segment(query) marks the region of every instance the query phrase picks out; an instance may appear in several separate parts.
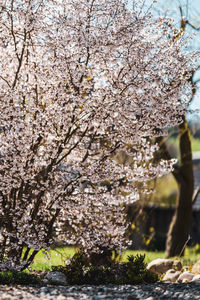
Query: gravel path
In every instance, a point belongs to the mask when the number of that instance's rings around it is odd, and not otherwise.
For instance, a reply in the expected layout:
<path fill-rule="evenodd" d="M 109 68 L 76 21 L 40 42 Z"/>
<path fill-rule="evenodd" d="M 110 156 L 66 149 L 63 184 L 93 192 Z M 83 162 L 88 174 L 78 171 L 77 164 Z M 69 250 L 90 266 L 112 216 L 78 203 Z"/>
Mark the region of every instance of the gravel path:
<path fill-rule="evenodd" d="M 58 300 L 66 300 L 64 299 L 72 300 L 76 299 L 78 300 L 87 299 L 96 300 L 100 299 L 137 300 L 144 299 L 149 300 L 172 299 L 178 299 L 191 300 L 200 299 L 200 283 L 185 283 L 181 284 L 173 283 L 157 283 L 155 284 L 147 284 L 132 286 L 128 285 L 114 286 L 116 285 L 100 286 L 50 286 L 50 285 L 41 287 L 25 286 L 10 286 L 0 285 L 0 299 L 3 300 L 36 300 L 34 299 L 51 300 L 55 299 Z"/>

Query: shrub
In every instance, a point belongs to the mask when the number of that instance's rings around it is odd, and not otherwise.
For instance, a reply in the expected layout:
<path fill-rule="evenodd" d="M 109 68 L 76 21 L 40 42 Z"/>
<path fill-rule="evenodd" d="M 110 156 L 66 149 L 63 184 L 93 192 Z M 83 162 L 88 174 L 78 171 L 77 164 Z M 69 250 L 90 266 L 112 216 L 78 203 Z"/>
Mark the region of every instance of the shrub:
<path fill-rule="evenodd" d="M 0 284 L 7 284 L 5 285 L 12 284 L 29 285 L 33 284 L 37 284 L 41 283 L 40 279 L 36 276 L 35 275 L 24 272 L 14 271 L 7 271 L 5 272 L 0 272 Z"/>
<path fill-rule="evenodd" d="M 130 284 L 149 283 L 153 283 L 158 280 L 158 276 L 152 273 L 146 269 L 146 265 L 144 261 L 145 255 L 141 255 L 131 256 L 128 257 L 128 262 L 124 263 L 120 263 L 115 261 L 108 265 L 91 264 L 88 259 L 83 252 L 79 252 L 71 259 L 65 267 L 53 267 L 53 270 L 58 270 L 62 272 L 66 275 L 68 283 L 80 285 L 85 284 L 92 284 L 96 285 L 105 284 Z"/>

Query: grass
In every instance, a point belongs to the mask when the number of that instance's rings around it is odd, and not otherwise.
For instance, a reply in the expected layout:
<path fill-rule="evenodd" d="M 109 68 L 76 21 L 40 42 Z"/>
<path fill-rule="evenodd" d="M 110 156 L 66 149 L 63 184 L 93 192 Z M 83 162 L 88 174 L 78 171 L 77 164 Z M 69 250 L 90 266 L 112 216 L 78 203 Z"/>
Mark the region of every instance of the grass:
<path fill-rule="evenodd" d="M 61 265 L 64 266 L 65 264 L 65 260 L 66 260 L 74 255 L 76 251 L 75 248 L 71 247 L 65 247 L 61 248 L 57 248 L 50 250 L 49 254 L 42 251 L 39 251 L 37 255 L 35 257 L 33 264 L 31 265 L 31 269 L 34 270 L 38 271 L 39 270 L 50 270 L 52 265 L 53 266 Z"/>
<path fill-rule="evenodd" d="M 140 254 L 144 255 L 145 253 L 145 262 L 148 263 L 153 260 L 157 258 L 164 258 L 165 256 L 164 257 L 164 252 L 160 252 L 160 251 L 158 252 L 137 250 L 126 250 L 124 254 L 122 256 L 121 260 L 124 262 L 128 261 L 128 256 L 133 255 L 135 256 L 136 254 Z"/>
<path fill-rule="evenodd" d="M 197 260 L 200 260 L 200 252 L 198 252 L 194 249 L 198 247 L 200 247 L 199 245 L 194 246 L 196 247 L 186 247 L 184 257 L 175 257 L 172 259 L 176 259 L 180 260 L 183 266 L 190 266 L 194 264 Z M 165 256 L 164 251 L 152 252 L 154 251 L 145 251 L 139 250 L 141 251 L 135 250 L 127 250 L 123 256 L 122 259 L 123 261 L 127 261 L 127 257 L 128 255 L 145 254 L 145 262 L 148 263 L 155 259 L 160 258 L 165 258 Z"/>
<path fill-rule="evenodd" d="M 51 270 L 51 267 L 60 265 L 64 266 L 66 260 L 73 256 L 75 252 L 75 248 L 69 247 L 65 247 L 63 248 L 59 248 L 52 250 L 49 252 L 48 257 L 41 251 L 37 254 L 31 267 L 32 270 L 40 271 L 45 270 Z M 157 258 L 165 258 L 164 252 L 143 251 L 141 250 L 128 250 L 122 255 L 121 260 L 123 262 L 127 262 L 128 260 L 128 256 L 132 255 L 141 254 L 145 254 L 145 262 L 148 263 L 153 260 Z M 194 264 L 197 260 L 200 260 L 200 246 L 196 245 L 195 247 L 187 247 L 185 251 L 185 256 L 180 258 L 181 257 L 177 257 L 175 258 L 181 260 L 182 264 L 185 265 L 190 266 Z"/>

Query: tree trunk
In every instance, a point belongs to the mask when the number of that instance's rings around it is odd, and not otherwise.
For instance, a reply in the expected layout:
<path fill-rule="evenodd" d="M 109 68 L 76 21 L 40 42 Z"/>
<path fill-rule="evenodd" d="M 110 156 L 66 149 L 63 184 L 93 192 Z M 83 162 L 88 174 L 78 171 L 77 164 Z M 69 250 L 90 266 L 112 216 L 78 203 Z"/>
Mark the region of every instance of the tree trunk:
<path fill-rule="evenodd" d="M 181 164 L 173 173 L 177 181 L 178 185 L 178 193 L 176 210 L 171 223 L 169 229 L 167 236 L 166 247 L 166 257 L 171 257 L 183 254 L 184 247 L 188 239 L 188 235 L 192 214 L 192 200 L 194 188 L 193 164 L 192 159 L 192 153 L 190 136 L 190 132 L 185 118 L 183 122 L 179 127 L 180 139 L 179 143 Z"/>

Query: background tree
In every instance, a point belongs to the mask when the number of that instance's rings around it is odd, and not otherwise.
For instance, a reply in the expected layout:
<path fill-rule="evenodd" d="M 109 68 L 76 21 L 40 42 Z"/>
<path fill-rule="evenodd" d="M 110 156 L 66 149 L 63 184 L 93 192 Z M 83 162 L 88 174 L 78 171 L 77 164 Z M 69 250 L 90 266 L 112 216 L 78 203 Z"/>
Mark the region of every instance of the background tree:
<path fill-rule="evenodd" d="M 192 152 L 190 132 L 186 118 L 183 115 L 183 122 L 178 127 L 179 148 L 180 158 L 180 163 L 176 165 L 174 170 L 172 173 L 177 182 L 178 186 L 177 204 L 176 207 L 175 212 L 168 230 L 166 245 L 166 256 L 169 257 L 176 256 L 184 253 L 183 249 L 188 240 L 188 236 L 192 214 L 192 207 L 199 193 L 199 187 L 194 192 L 194 182 L 193 167 Z M 197 26 L 193 24 L 191 20 L 188 19 L 189 13 L 189 1 L 184 5 L 178 7 L 180 14 L 179 22 L 180 26 L 176 28 L 173 24 L 165 24 L 170 27 L 172 32 L 169 39 L 176 40 L 184 35 L 192 35 L 192 33 L 186 29 L 199 30 Z M 192 92 L 190 102 L 192 102 L 196 94 L 198 87 L 198 79 L 195 78 L 198 70 L 198 64 L 191 73 L 188 79 L 191 83 L 192 87 Z M 161 156 L 159 157 L 170 159 L 171 157 L 165 144 L 165 140 L 163 138 L 159 138 L 159 142 L 161 149 Z"/>
<path fill-rule="evenodd" d="M 184 245 L 188 239 L 188 235 L 192 213 L 192 207 L 194 199 L 194 184 L 193 167 L 192 154 L 190 133 L 187 122 L 184 118 L 183 123 L 178 126 L 179 136 L 180 158 L 180 164 L 176 164 L 173 172 L 172 173 L 178 184 L 178 188 L 177 203 L 174 215 L 171 222 L 167 236 L 166 247 L 166 256 L 170 257 L 178 255 L 183 254 Z M 165 144 L 162 138 L 159 140 L 160 148 L 160 157 L 170 159 L 171 157 Z"/>
<path fill-rule="evenodd" d="M 191 84 L 187 79 L 192 69 L 194 56 L 181 54 L 182 44 L 180 39 L 172 42 L 168 38 L 165 24 L 166 20 L 155 20 L 147 10 L 146 14 L 133 0 L 133 11 L 126 1 L 108 0 L 50 1 L 0 0 L 0 70 L 1 98 L 0 113 L 0 243 L 0 269 L 25 268 L 29 265 L 38 251 L 42 248 L 48 249 L 52 242 L 58 238 L 68 243 L 78 244 L 89 254 L 125 248 L 128 244 L 125 234 L 126 226 L 123 204 L 138 199 L 138 192 L 132 181 L 145 181 L 170 171 L 174 161 L 161 161 L 153 164 L 153 153 L 158 147 L 150 144 L 149 139 L 167 133 L 167 128 L 180 123 L 186 111 L 191 92 Z M 121 149 L 129 152 L 132 157 L 131 167 L 116 164 L 112 157 Z"/>

